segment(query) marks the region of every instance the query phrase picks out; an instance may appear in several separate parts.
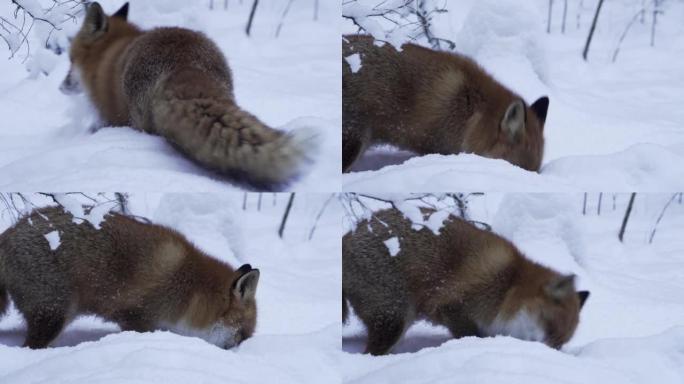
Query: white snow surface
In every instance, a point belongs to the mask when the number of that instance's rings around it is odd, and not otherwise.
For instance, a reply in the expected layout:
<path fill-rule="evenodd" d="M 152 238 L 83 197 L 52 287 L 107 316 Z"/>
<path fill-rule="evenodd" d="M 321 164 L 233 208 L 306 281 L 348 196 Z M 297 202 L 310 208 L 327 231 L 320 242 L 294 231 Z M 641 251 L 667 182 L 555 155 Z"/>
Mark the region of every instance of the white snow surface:
<path fill-rule="evenodd" d="M 592 292 L 581 312 L 579 326 L 573 338 L 559 351 L 538 342 L 524 341 L 505 336 L 453 339 L 445 328 L 421 321 L 411 326 L 389 356 L 375 357 L 362 354 L 366 342 L 365 328 L 354 314 L 343 328 L 343 357 L 341 361 L 344 383 L 486 383 L 490 384 L 603 383 L 681 383 L 684 378 L 684 240 L 684 204 L 676 197 L 666 211 L 656 229 L 652 244 L 647 243 L 658 217 L 673 194 L 637 194 L 623 243 L 618 240 L 618 233 L 630 194 L 602 194 L 601 214 L 598 216 L 598 193 L 588 193 L 586 215 L 582 215 L 584 194 L 578 193 L 537 194 L 489 194 L 469 198 L 469 215 L 475 220 L 491 224 L 495 232 L 512 241 L 528 258 L 561 272 L 576 274 L 577 289 Z M 389 205 L 368 199 L 363 202 L 374 209 L 385 208 Z"/>
<path fill-rule="evenodd" d="M 400 246 L 399 238 L 397 237 L 393 237 L 384 241 L 384 243 L 388 250 L 391 256 L 393 257 L 397 255 L 401 249 Z"/>
<path fill-rule="evenodd" d="M 493 160 L 470 154 L 420 156 L 385 145 L 371 148 L 343 179 L 343 189 L 349 191 L 470 191 L 475 190 L 526 191 L 589 191 L 611 190 L 668 191 L 684 188 L 684 113 L 681 107 L 684 96 L 684 77 L 681 70 L 684 53 L 684 1 L 662 1 L 664 14 L 659 15 L 654 48 L 650 46 L 650 22 L 635 22 L 621 46 L 616 62 L 612 63 L 612 57 L 625 28 L 643 2 L 627 0 L 606 2 L 602 10 L 587 62 L 581 56 L 597 1 L 569 2 L 565 34 L 560 33 L 563 4 L 555 2 L 550 35 L 545 32 L 549 2 L 540 0 L 462 0 L 435 4 L 447 8 L 449 12 L 432 14 L 435 35 L 455 41 L 457 52 L 471 57 L 502 83 L 518 93 L 529 103 L 546 94 L 551 99 L 544 134 L 546 144 L 541 173 L 530 172 L 500 160 Z M 343 33 L 356 33 L 357 29 L 350 21 L 344 21 Z M 387 30 L 397 27 L 373 18 Z M 364 3 L 378 3 L 371 0 L 359 0 Z"/>
<path fill-rule="evenodd" d="M 13 306 L 0 321 L 0 383 L 73 383 L 77 382 L 108 383 L 339 383 L 338 359 L 340 352 L 340 308 L 341 206 L 334 201 L 329 204 L 317 224 L 311 241 L 307 240 L 319 211 L 330 194 L 309 194 L 305 198 L 297 195 L 282 240 L 276 234 L 289 194 L 247 195 L 246 211 L 242 209 L 244 194 L 141 194 L 131 193 L 130 208 L 133 214 L 143 216 L 178 230 L 199 248 L 237 268 L 243 263 L 249 263 L 261 273 L 257 291 L 258 318 L 255 335 L 232 350 L 223 350 L 197 338 L 180 336 L 166 331 L 148 333 L 120 332 L 117 326 L 94 317 L 81 317 L 70 324 L 50 348 L 39 350 L 21 348 L 26 331 L 22 318 Z M 9 215 L 2 215 L 0 222 L 0 231 L 4 231 L 11 223 Z M 36 205 L 50 202 L 40 196 L 35 196 Z M 242 240 L 234 250 L 233 245 L 238 237 Z"/>
<path fill-rule="evenodd" d="M 66 45 L 67 37 L 78 31 L 80 20 L 63 23 L 62 30 L 52 33 L 45 23 L 37 21 L 35 30 L 28 35 L 32 54 L 27 57 L 25 48 L 20 49 L 11 60 L 0 59 L 0 127 L 0 190 L 48 191 L 133 191 L 224 192 L 243 188 L 201 168 L 185 158 L 162 138 L 125 127 L 106 127 L 90 132 L 98 117 L 85 98 L 64 95 L 58 89 L 69 68 L 68 54 L 57 55 L 43 47 L 48 35 Z M 252 2 L 229 1 L 229 10 L 223 10 L 223 1 L 216 1 L 216 9 L 209 10 L 209 2 L 190 2 L 179 0 L 166 0 L 150 2 L 130 2 L 129 20 L 146 29 L 162 26 L 179 26 L 202 31 L 217 44 L 227 58 L 232 74 L 237 103 L 270 126 L 287 131 L 302 128 L 314 129 L 321 135 L 321 147 L 313 165 L 303 177 L 289 186 L 290 190 L 331 192 L 339 191 L 341 183 L 341 103 L 339 27 L 340 5 L 334 2 L 319 1 L 318 21 L 314 21 L 313 2 L 294 2 L 286 16 L 279 37 L 274 36 L 287 3 L 275 0 L 261 1 L 256 13 L 251 37 L 246 36 L 244 30 Z M 114 12 L 124 2 L 116 0 L 102 0 L 106 12 Z M 9 17 L 15 7 L 8 1 L 0 4 L 0 14 Z M 55 5 L 50 1 L 42 1 L 43 8 Z M 36 7 L 38 0 L 23 2 Z"/>
<path fill-rule="evenodd" d="M 59 248 L 61 242 L 59 234 L 60 233 L 56 230 L 48 233 L 44 235 L 45 238 L 48 242 L 51 250 L 53 251 Z"/>

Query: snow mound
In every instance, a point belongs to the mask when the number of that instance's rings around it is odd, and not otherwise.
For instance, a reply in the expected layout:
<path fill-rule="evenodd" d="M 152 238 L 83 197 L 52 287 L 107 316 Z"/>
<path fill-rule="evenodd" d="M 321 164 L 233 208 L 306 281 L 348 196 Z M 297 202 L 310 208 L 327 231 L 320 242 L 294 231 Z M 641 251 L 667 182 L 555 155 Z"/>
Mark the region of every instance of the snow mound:
<path fill-rule="evenodd" d="M 387 166 L 376 171 L 368 171 L 348 173 L 343 176 L 343 187 L 344 191 L 367 192 L 399 191 L 428 192 L 501 190 L 513 191 L 546 190 L 560 189 L 567 190 L 573 190 L 572 186 L 564 184 L 561 179 L 554 177 L 547 178 L 539 174 L 524 170 L 500 159 L 490 159 L 471 154 L 447 155 L 432 154 L 424 156 L 411 158 L 402 164 Z"/>
<path fill-rule="evenodd" d="M 684 328 L 678 327 L 659 335 L 642 338 L 598 341 L 587 346 L 575 355 L 561 352 L 547 347 L 542 344 L 517 340 L 509 337 L 500 337 L 480 339 L 472 337 L 449 341 L 436 348 L 426 348 L 414 354 L 391 355 L 372 365 L 360 359 L 345 359 L 343 369 L 347 373 L 343 382 L 364 383 L 392 383 L 399 382 L 422 383 L 489 383 L 493 384 L 604 383 L 680 383 L 684 370 L 684 353 L 680 347 L 684 339 Z"/>
<path fill-rule="evenodd" d="M 605 155 L 570 156 L 554 160 L 544 165 L 539 173 L 524 170 L 503 160 L 484 158 L 473 154 L 441 155 L 434 154 L 410 158 L 402 164 L 386 166 L 378 170 L 354 172 L 343 175 L 343 189 L 347 191 L 368 192 L 387 192 L 400 190 L 418 192 L 503 190 L 513 192 L 603 191 L 608 189 L 615 191 L 653 191 L 678 190 L 684 188 L 684 168 L 675 165 L 684 163 L 684 156 L 666 147 L 654 144 L 637 144 L 617 153 Z"/>
<path fill-rule="evenodd" d="M 583 269 L 577 264 L 586 253 L 586 245 L 579 226 L 576 221 L 577 213 L 567 196 L 551 194 L 524 194 L 507 194 L 502 201 L 492 223 L 492 229 L 497 233 L 510 240 L 529 257 L 542 264 L 564 273 L 580 273 Z"/>
<path fill-rule="evenodd" d="M 562 177 L 570 184 L 579 186 L 586 191 L 600 191 L 604 190 L 621 191 L 631 191 L 636 190 L 646 192 L 674 191 L 684 188 L 684 157 L 681 151 L 677 151 L 655 144 L 636 144 L 623 151 L 608 155 L 571 156 L 557 159 L 543 166 L 541 171 L 543 175 Z"/>
<path fill-rule="evenodd" d="M 543 41 L 543 20 L 536 6 L 530 3 L 513 0 L 485 0 L 476 2 L 470 10 L 462 28 L 458 34 L 455 43 L 458 51 L 476 60 L 501 81 L 524 96 L 535 99 L 545 92 L 542 82 L 546 82 L 547 74 L 545 52 Z"/>
<path fill-rule="evenodd" d="M 214 383 L 265 383 L 269 382 L 290 383 L 310 383 L 333 382 L 338 375 L 335 369 L 334 345 L 339 339 L 339 327 L 332 326 L 304 335 L 272 335 L 254 336 L 232 350 L 222 350 L 197 338 L 185 337 L 166 332 L 143 333 L 125 332 L 108 335 L 98 341 L 82 343 L 76 346 L 42 350 L 19 349 L 0 345 L 0 355 L 4 356 L 1 365 L 0 381 L 14 384 L 48 382 L 57 384 L 78 382 L 101 383 L 107 382 L 144 383 L 187 383 L 191 382 Z M 315 376 L 310 373 L 311 366 L 317 367 Z M 13 356 L 10 360 L 5 356 Z"/>
<path fill-rule="evenodd" d="M 201 239 L 202 249 L 214 257 L 220 258 L 236 268 L 243 264 L 240 260 L 244 253 L 243 249 L 242 238 L 243 233 L 239 225 L 239 214 L 235 207 L 236 195 L 230 194 L 226 196 L 217 194 L 192 194 L 173 193 L 163 195 L 153 217 L 153 222 L 177 229 L 192 241 Z"/>

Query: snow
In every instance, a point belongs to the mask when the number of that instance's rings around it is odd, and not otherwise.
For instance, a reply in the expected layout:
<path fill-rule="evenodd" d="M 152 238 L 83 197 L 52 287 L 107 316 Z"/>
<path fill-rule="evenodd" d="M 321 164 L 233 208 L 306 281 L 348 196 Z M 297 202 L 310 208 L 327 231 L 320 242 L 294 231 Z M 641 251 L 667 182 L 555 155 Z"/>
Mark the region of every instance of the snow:
<path fill-rule="evenodd" d="M 133 191 L 222 192 L 241 190 L 243 186 L 233 184 L 187 160 L 162 138 L 125 127 L 106 127 L 92 133 L 96 117 L 84 97 L 65 96 L 57 89 L 69 68 L 68 54 L 57 55 L 43 48 L 49 35 L 51 48 L 67 46 L 67 37 L 73 35 L 81 25 L 79 20 L 66 21 L 61 30 L 51 33 L 40 21 L 28 36 L 31 44 L 30 57 L 23 48 L 10 60 L 0 60 L 0 114 L 4 116 L 0 123 L 0 190 L 48 191 L 57 192 L 76 191 L 129 190 Z M 314 128 L 321 135 L 321 149 L 308 173 L 287 188 L 295 191 L 331 192 L 340 190 L 341 179 L 341 102 L 339 30 L 340 5 L 333 2 L 319 2 L 318 20 L 314 22 L 314 2 L 294 2 L 286 17 L 279 38 L 274 35 L 287 3 L 273 0 L 259 2 L 250 39 L 245 36 L 244 29 L 252 3 L 231 1 L 228 10 L 223 10 L 223 1 L 217 1 L 215 10 L 209 10 L 208 2 L 167 1 L 131 2 L 128 19 L 144 28 L 174 25 L 202 31 L 215 41 L 227 58 L 232 71 L 237 103 L 270 126 L 287 131 L 303 128 Z M 106 12 L 115 12 L 123 1 L 106 0 L 101 2 Z M 0 14 L 10 18 L 14 8 L 9 1 L 0 4 Z M 52 1 L 45 1 L 43 7 L 54 5 Z M 25 3 L 38 4 L 38 0 Z"/>
<path fill-rule="evenodd" d="M 677 195 L 664 214 L 652 243 L 647 242 L 658 218 L 672 194 L 637 194 L 623 243 L 617 237 L 630 194 L 587 193 L 586 214 L 582 214 L 585 195 L 580 193 L 536 194 L 522 193 L 489 193 L 469 198 L 469 215 L 474 220 L 491 224 L 494 231 L 512 241 L 529 258 L 564 273 L 575 273 L 578 290 L 589 290 L 591 294 L 580 314 L 579 326 L 573 338 L 559 351 L 540 343 L 519 340 L 504 336 L 452 339 L 446 329 L 421 321 L 409 328 L 392 353 L 381 358 L 361 354 L 365 345 L 365 329 L 354 314 L 343 328 L 343 355 L 341 362 L 344 382 L 363 383 L 527 383 L 681 383 L 684 375 L 684 240 L 681 235 L 684 228 L 684 206 Z M 374 210 L 389 206 L 367 199 L 363 202 Z"/>
<path fill-rule="evenodd" d="M 399 241 L 398 237 L 392 237 L 385 241 L 384 242 L 384 243 L 392 257 L 396 256 L 399 252 L 401 250 Z"/>
<path fill-rule="evenodd" d="M 346 62 L 350 65 L 350 68 L 352 72 L 353 73 L 359 72 L 357 71 L 361 69 L 362 64 L 360 55 L 357 53 L 345 57 Z"/>
<path fill-rule="evenodd" d="M 44 235 L 45 238 L 48 242 L 51 250 L 53 251 L 59 248 L 61 242 L 59 234 L 60 233 L 56 230 L 48 233 Z"/>
<path fill-rule="evenodd" d="M 617 61 L 611 61 L 620 36 L 643 2 L 635 1 L 615 1 L 604 4 L 586 63 L 581 56 L 597 1 L 585 1 L 582 8 L 578 9 L 579 2 L 568 2 L 568 14 L 565 34 L 560 34 L 563 4 L 555 4 L 551 34 L 545 33 L 549 1 L 536 0 L 493 0 L 481 1 L 465 0 L 443 4 L 449 12 L 432 14 L 436 35 L 456 42 L 456 51 L 473 58 L 498 80 L 518 93 L 530 104 L 544 94 L 550 97 L 549 112 L 544 130 L 545 152 L 540 173 L 529 172 L 507 163 L 470 154 L 421 156 L 386 145 L 371 148 L 343 179 L 343 191 L 460 191 L 491 190 L 547 192 L 616 190 L 663 191 L 684 189 L 684 112 L 681 107 L 684 93 L 684 81 L 680 64 L 684 58 L 684 1 L 663 1 L 664 13 L 658 16 L 655 47 L 650 47 L 650 20 L 635 23 L 624 40 Z M 343 25 L 343 33 L 356 33 L 358 28 L 346 20 Z M 387 31 L 397 26 L 374 18 Z M 378 3 L 371 0 L 361 0 L 363 4 Z M 424 38 L 418 43 L 428 45 Z"/>
<path fill-rule="evenodd" d="M 432 231 L 436 235 L 438 235 L 442 227 L 444 222 L 449 216 L 449 212 L 441 210 L 435 212 L 430 215 L 428 219 L 423 224 Z"/>
<path fill-rule="evenodd" d="M 146 333 L 120 332 L 117 326 L 89 316 L 78 318 L 65 329 L 51 348 L 36 351 L 19 347 L 26 333 L 23 320 L 14 307 L 0 321 L 0 383 L 71 383 L 75 382 L 158 383 L 273 383 L 337 383 L 340 377 L 337 360 L 340 353 L 340 308 L 341 206 L 335 201 L 331 202 L 316 223 L 316 217 L 330 194 L 296 195 L 282 240 L 276 234 L 290 194 L 249 194 L 243 211 L 244 194 L 174 194 L 130 193 L 129 204 L 131 212 L 180 231 L 199 248 L 237 268 L 241 263 L 249 263 L 261 273 L 257 291 L 258 318 L 255 335 L 232 350 L 223 350 L 197 338 L 180 336 L 167 331 Z M 54 204 L 45 196 L 31 195 L 35 205 Z M 10 216 L 0 216 L 0 232 L 11 224 Z M 312 240 L 307 240 L 315 222 L 316 228 Z M 90 200 L 73 196 L 85 203 Z"/>

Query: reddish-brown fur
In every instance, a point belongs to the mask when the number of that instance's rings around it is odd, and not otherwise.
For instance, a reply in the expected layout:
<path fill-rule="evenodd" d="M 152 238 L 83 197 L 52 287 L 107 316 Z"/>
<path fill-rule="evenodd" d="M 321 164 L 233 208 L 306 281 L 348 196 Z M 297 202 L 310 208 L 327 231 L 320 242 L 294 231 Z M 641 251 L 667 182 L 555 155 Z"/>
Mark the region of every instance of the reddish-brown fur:
<path fill-rule="evenodd" d="M 412 44 L 404 44 L 400 52 L 387 43 L 381 47 L 375 45 L 372 38 L 367 36 L 345 36 L 343 41 L 343 166 L 346 172 L 368 146 L 379 143 L 387 143 L 422 154 L 438 153 L 447 154 L 467 152 L 493 158 L 501 158 L 528 170 L 538 171 L 543 157 L 543 129 L 549 98 L 542 98 L 531 106 L 527 106 L 522 98 L 498 82 L 470 59 L 453 53 L 436 51 Z M 355 54 L 360 54 L 361 68 L 354 74 L 345 58 Z M 511 107 L 518 114 L 506 115 Z"/>
<path fill-rule="evenodd" d="M 208 256 L 195 247 L 179 233 L 169 228 L 141 222 L 119 214 L 109 214 L 97 230 L 88 221 L 75 225 L 72 215 L 60 207 L 39 209 L 0 235 L 0 313 L 6 308 L 7 293 L 13 298 L 16 306 L 27 320 L 28 332 L 25 345 L 34 348 L 45 347 L 55 338 L 67 323 L 80 314 L 94 314 L 119 324 L 123 330 L 148 331 L 167 328 L 167 325 L 182 324 L 190 330 L 204 330 L 216 324 L 235 329 L 235 340 L 215 340 L 217 345 L 229 347 L 252 335 L 256 322 L 256 303 L 253 296 L 259 272 L 244 265 L 238 272 L 226 264 Z M 44 234 L 57 230 L 62 241 L 56 250 L 51 250 Z M 251 289 L 246 296 L 243 291 L 235 291 L 238 283 L 242 289 Z"/>
<path fill-rule="evenodd" d="M 318 133 L 307 127 L 289 132 L 273 129 L 237 105 L 233 92 L 233 83 L 230 68 L 219 48 L 202 33 L 180 28 L 160 28 L 144 31 L 127 21 L 128 3 L 112 16 L 105 15 L 99 3 L 90 4 L 82 27 L 71 43 L 70 54 L 72 67 L 61 88 L 68 93 L 77 92 L 81 87 L 85 89 L 104 123 L 116 126 L 130 126 L 165 138 L 184 155 L 206 168 L 216 171 L 237 181 L 248 183 L 252 188 L 272 190 L 281 188 L 300 176 L 315 157 L 318 145 Z"/>
<path fill-rule="evenodd" d="M 507 333 L 505 328 L 496 325 L 509 322 L 522 310 L 532 315 L 545 335 L 540 340 L 556 349 L 569 340 L 578 324 L 580 307 L 587 293 L 576 293 L 572 276 L 565 276 L 526 259 L 512 243 L 491 232 L 482 230 L 454 216 L 449 217 L 436 236 L 429 228 L 412 229 L 412 223 L 396 209 L 375 212 L 372 218 L 359 223 L 355 231 L 346 234 L 343 238 L 343 301 L 348 301 L 369 330 L 367 352 L 374 354 L 386 354 L 416 318 L 422 318 L 447 327 L 454 337 Z M 392 258 L 383 241 L 396 236 L 400 244 L 400 252 Z M 425 209 L 424 213 L 427 217 L 435 211 Z M 343 304 L 343 316 L 347 316 L 347 310 Z M 522 335 L 510 334 L 515 337 L 526 337 Z"/>

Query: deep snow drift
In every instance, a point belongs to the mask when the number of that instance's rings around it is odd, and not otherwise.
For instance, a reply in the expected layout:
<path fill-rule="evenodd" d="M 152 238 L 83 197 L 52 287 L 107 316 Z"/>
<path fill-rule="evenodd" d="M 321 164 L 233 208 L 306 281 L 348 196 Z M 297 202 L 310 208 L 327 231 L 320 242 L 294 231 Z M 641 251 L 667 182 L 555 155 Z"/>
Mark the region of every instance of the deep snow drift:
<path fill-rule="evenodd" d="M 629 197 L 625 194 L 602 194 L 601 215 L 597 215 L 599 194 L 588 194 L 587 214 L 582 216 L 583 194 L 488 194 L 470 197 L 469 219 L 491 224 L 494 231 L 515 243 L 527 257 L 562 272 L 577 274 L 578 289 L 588 289 L 591 294 L 580 315 L 580 324 L 572 340 L 558 352 L 540 343 L 521 341 L 508 337 L 451 339 L 447 330 L 424 322 L 414 324 L 389 356 L 375 357 L 360 354 L 365 346 L 365 329 L 354 315 L 343 329 L 343 348 L 346 352 L 342 360 L 343 381 L 351 383 L 526 383 L 681 383 L 684 377 L 684 241 L 681 236 L 684 226 L 684 205 L 676 196 L 657 226 L 652 245 L 648 242 L 659 215 L 672 196 L 663 194 L 637 195 L 623 243 L 618 241 L 618 233 Z M 369 207 L 386 207 L 385 204 L 363 199 Z"/>
<path fill-rule="evenodd" d="M 0 190 L 46 190 L 57 191 L 90 190 L 203 191 L 226 191 L 240 189 L 190 162 L 161 138 L 127 128 L 107 127 L 94 133 L 88 132 L 95 116 L 82 97 L 69 97 L 59 92 L 58 88 L 69 67 L 68 54 L 57 56 L 43 47 L 49 31 L 36 22 L 35 30 L 29 34 L 32 56 L 26 58 L 26 49 L 20 49 L 10 61 L 3 58 L 10 55 L 5 46 L 0 52 L 0 113 L 3 117 L 0 122 Z M 322 146 L 317 161 L 304 177 L 290 186 L 292 190 L 333 192 L 340 189 L 340 147 L 341 104 L 339 29 L 340 5 L 334 2 L 319 1 L 318 20 L 314 22 L 314 2 L 294 2 L 284 19 L 279 37 L 274 37 L 287 3 L 279 1 L 262 1 L 257 9 L 250 39 L 244 32 L 252 2 L 230 1 L 228 10 L 223 9 L 224 1 L 215 1 L 215 10 L 209 10 L 209 1 L 190 2 L 177 0 L 135 1 L 130 4 L 129 21 L 147 29 L 159 26 L 180 26 L 204 32 L 216 42 L 227 58 L 232 71 L 236 98 L 239 105 L 273 127 L 288 130 L 300 127 L 311 127 L 321 132 Z M 64 40 L 80 28 L 80 21 L 63 23 L 62 30 L 52 34 Z M 124 1 L 104 0 L 102 4 L 106 12 L 114 12 Z M 0 14 L 9 18 L 14 7 L 8 0 L 0 3 Z"/>
<path fill-rule="evenodd" d="M 343 176 L 343 189 L 349 191 L 395 191 L 403 189 L 413 191 L 487 190 L 551 191 L 582 190 L 634 190 L 663 191 L 684 188 L 684 115 L 681 106 L 684 95 L 684 77 L 681 70 L 684 53 L 684 1 L 662 1 L 664 14 L 659 15 L 654 47 L 650 47 L 650 12 L 642 25 L 639 20 L 629 29 L 614 63 L 612 57 L 625 28 L 644 2 L 636 1 L 613 1 L 604 3 L 586 63 L 581 56 L 597 1 L 569 2 L 565 35 L 561 33 L 562 2 L 555 2 L 551 34 L 545 33 L 549 2 L 540 0 L 465 0 L 435 5 L 447 7 L 448 12 L 433 14 L 436 35 L 454 41 L 457 52 L 470 56 L 501 82 L 532 102 L 542 95 L 550 96 L 549 112 L 544 131 L 546 146 L 541 174 L 536 174 L 500 161 L 467 154 L 445 156 L 429 155 L 420 157 L 385 146 L 371 148 L 353 172 Z M 355 33 L 358 29 L 346 20 L 342 32 Z M 377 4 L 371 0 L 360 0 L 365 4 Z M 385 23 L 386 30 L 395 27 L 390 23 Z"/>
<path fill-rule="evenodd" d="M 242 210 L 243 194 L 175 194 L 159 195 L 131 194 L 130 201 L 131 212 L 178 230 L 204 251 L 235 266 L 250 263 L 262 273 L 257 291 L 258 318 L 255 335 L 233 350 L 222 350 L 200 339 L 180 336 L 167 332 L 142 333 L 119 332 L 118 327 L 93 317 L 83 317 L 70 324 L 55 342 L 56 347 L 36 351 L 20 348 L 26 331 L 22 318 L 14 308 L 0 321 L 0 383 L 71 383 L 75 382 L 178 383 L 335 383 L 340 381 L 338 362 L 340 346 L 340 263 L 341 209 L 335 200 L 330 201 L 317 223 L 315 218 L 331 195 L 327 194 L 309 194 L 304 198 L 296 197 L 281 240 L 276 233 L 289 195 L 249 194 L 246 210 Z M 0 231 L 4 231 L 12 221 L 5 210 L 0 221 Z M 32 199 L 40 205 L 48 200 L 34 195 Z M 315 225 L 312 240 L 307 240 Z"/>

